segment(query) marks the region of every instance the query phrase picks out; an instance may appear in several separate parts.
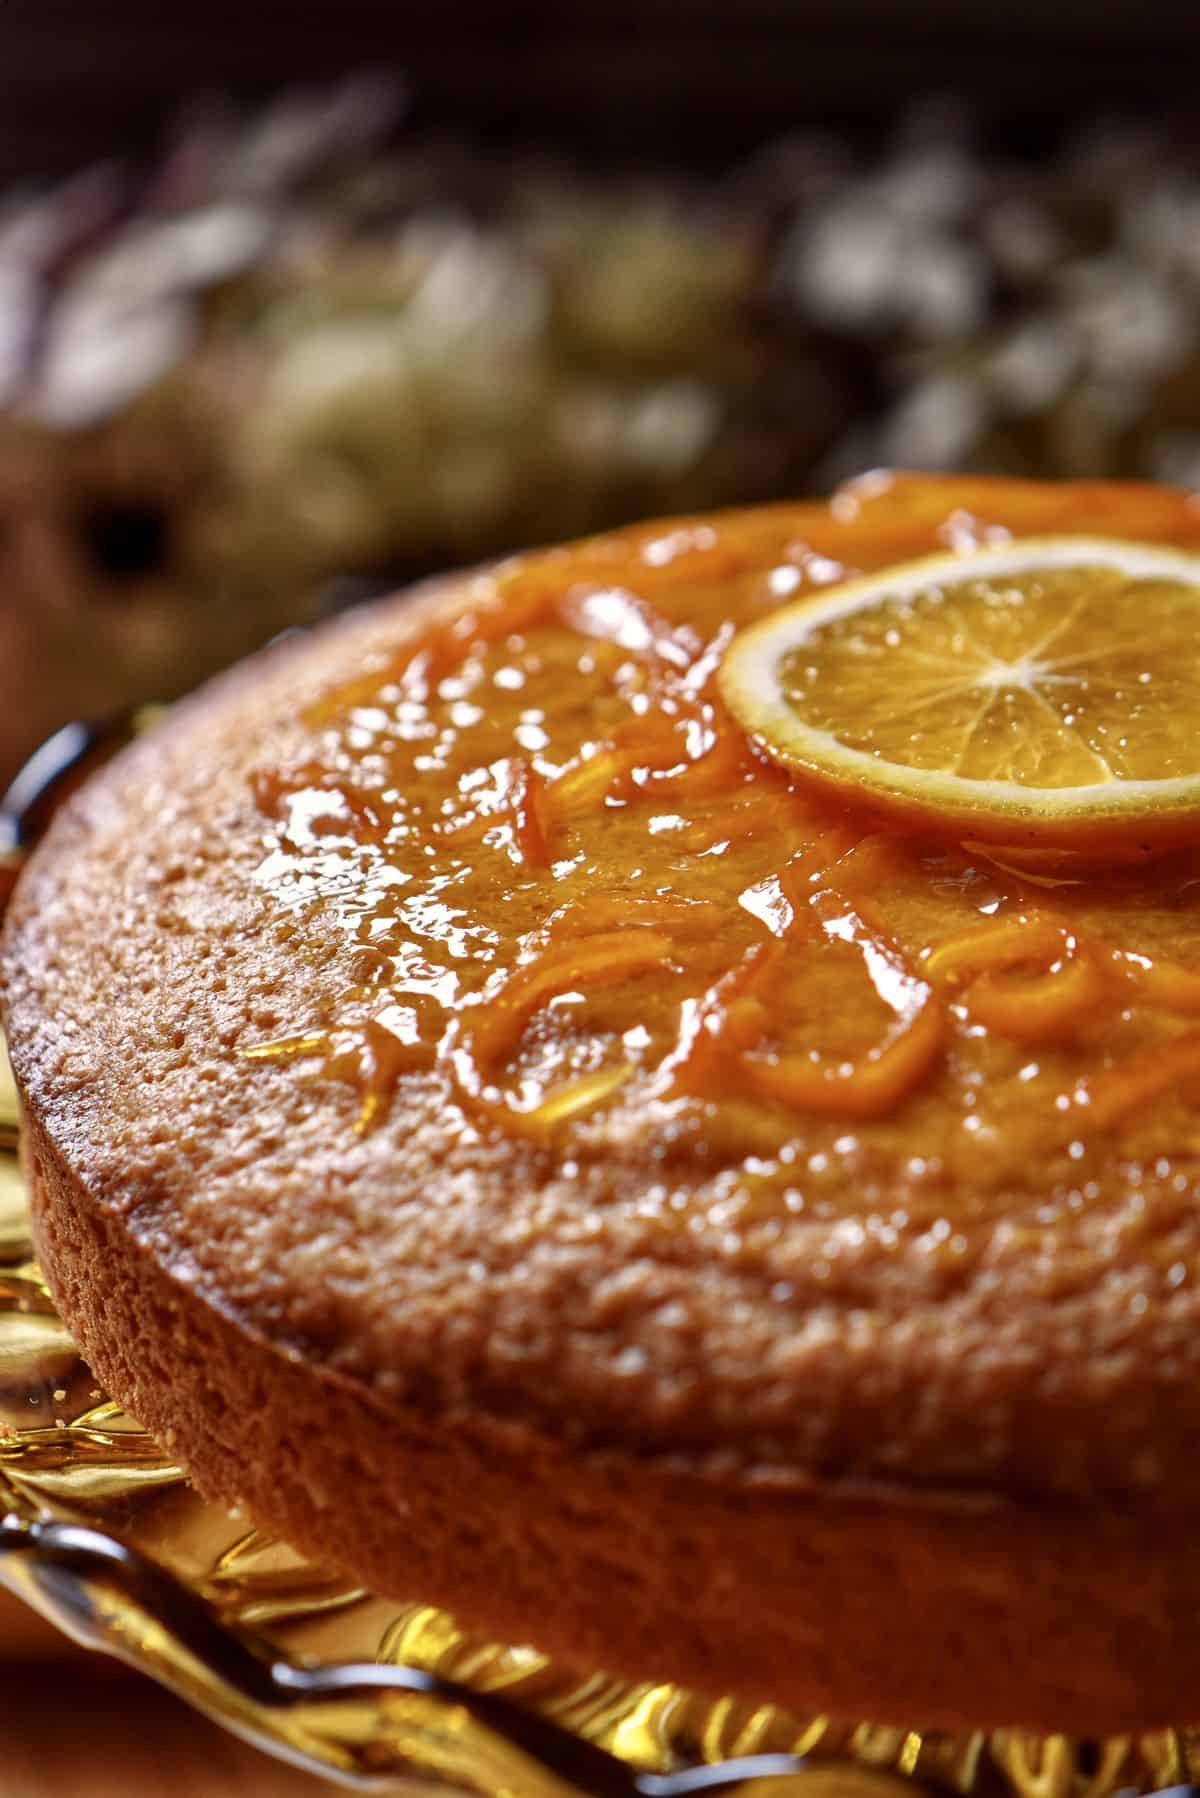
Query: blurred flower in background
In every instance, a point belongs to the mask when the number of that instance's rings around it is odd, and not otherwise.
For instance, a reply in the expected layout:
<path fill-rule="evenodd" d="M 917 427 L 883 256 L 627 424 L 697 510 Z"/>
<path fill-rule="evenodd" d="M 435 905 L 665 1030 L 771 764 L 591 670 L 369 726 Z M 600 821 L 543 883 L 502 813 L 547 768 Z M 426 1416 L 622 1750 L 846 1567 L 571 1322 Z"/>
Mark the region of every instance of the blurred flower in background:
<path fill-rule="evenodd" d="M 0 713 L 0 775 L 64 718 L 174 694 L 285 626 L 417 574 L 645 515 L 807 493 L 877 463 L 1056 476 L 1140 476 L 1200 485 L 1200 158 L 1143 124 L 1074 127 L 1051 157 L 1022 162 L 981 149 L 961 106 L 913 106 L 872 154 L 842 136 L 803 133 L 781 139 L 722 175 L 580 170 L 563 157 L 490 150 L 406 126 L 403 87 L 375 76 L 275 102 L 251 118 L 214 105 L 188 113 L 145 167 L 99 166 L 47 192 L 11 194 L 0 210 L 0 659 L 24 702 Z"/>

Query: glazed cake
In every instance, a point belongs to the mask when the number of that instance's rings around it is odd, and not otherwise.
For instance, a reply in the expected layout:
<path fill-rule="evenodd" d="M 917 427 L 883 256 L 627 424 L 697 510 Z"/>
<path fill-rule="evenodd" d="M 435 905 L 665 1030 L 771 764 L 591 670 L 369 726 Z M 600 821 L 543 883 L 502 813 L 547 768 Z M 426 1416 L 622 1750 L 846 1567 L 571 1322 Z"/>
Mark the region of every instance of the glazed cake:
<path fill-rule="evenodd" d="M 1059 874 L 835 798 L 766 759 L 723 706 L 719 672 L 737 631 L 806 594 L 929 552 L 1066 532 L 1200 549 L 1200 509 L 1165 489 L 875 477 L 819 503 L 655 524 L 513 561 L 381 605 L 267 652 L 201 692 L 70 799 L 20 881 L 4 937 L 3 980 L 39 1246 L 59 1305 L 100 1378 L 181 1460 L 201 1490 L 388 1594 L 428 1598 L 472 1625 L 585 1665 L 883 1720 L 1108 1732 L 1174 1722 L 1195 1704 L 1200 1341 L 1195 1280 L 1200 858 L 1187 849 Z"/>

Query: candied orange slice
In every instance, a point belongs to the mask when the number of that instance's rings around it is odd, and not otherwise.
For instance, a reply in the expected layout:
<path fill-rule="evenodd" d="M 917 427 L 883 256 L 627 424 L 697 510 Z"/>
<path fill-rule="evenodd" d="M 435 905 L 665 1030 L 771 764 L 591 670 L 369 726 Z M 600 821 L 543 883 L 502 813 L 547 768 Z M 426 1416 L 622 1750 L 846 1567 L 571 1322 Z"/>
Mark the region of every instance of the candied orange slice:
<path fill-rule="evenodd" d="M 789 770 L 916 825 L 997 845 L 1115 855 L 1200 841 L 1200 557 L 1162 547 L 1084 537 L 1063 536 L 1009 541 L 964 554 L 941 555 L 885 570 L 777 611 L 739 634 L 726 653 L 719 678 L 725 702 L 756 744 Z"/>

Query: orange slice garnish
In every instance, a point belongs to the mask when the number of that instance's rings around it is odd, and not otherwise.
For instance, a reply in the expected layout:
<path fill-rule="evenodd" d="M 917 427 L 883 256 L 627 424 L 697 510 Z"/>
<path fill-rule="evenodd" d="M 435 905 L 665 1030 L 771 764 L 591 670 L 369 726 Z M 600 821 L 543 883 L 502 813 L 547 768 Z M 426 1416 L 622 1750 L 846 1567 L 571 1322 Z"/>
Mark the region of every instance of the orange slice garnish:
<path fill-rule="evenodd" d="M 1148 545 L 1077 536 L 1008 541 L 966 554 L 942 555 L 895 567 L 781 609 L 738 635 L 724 657 L 719 684 L 728 707 L 759 747 L 789 770 L 915 825 L 1003 846 L 1117 856 L 1200 841 L 1200 556 Z"/>

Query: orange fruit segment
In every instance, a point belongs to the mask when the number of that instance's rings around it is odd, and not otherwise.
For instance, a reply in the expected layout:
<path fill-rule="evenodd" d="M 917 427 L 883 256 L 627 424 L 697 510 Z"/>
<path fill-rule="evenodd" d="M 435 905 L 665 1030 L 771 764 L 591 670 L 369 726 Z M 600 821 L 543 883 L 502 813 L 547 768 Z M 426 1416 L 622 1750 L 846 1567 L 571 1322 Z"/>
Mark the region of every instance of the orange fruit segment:
<path fill-rule="evenodd" d="M 1121 857 L 1200 840 L 1200 556 L 1158 546 L 1073 536 L 1032 538 L 922 559 L 859 579 L 777 611 L 741 633 L 726 652 L 719 683 L 730 711 L 763 751 L 794 773 L 935 832 L 950 831 L 992 844 Z"/>

